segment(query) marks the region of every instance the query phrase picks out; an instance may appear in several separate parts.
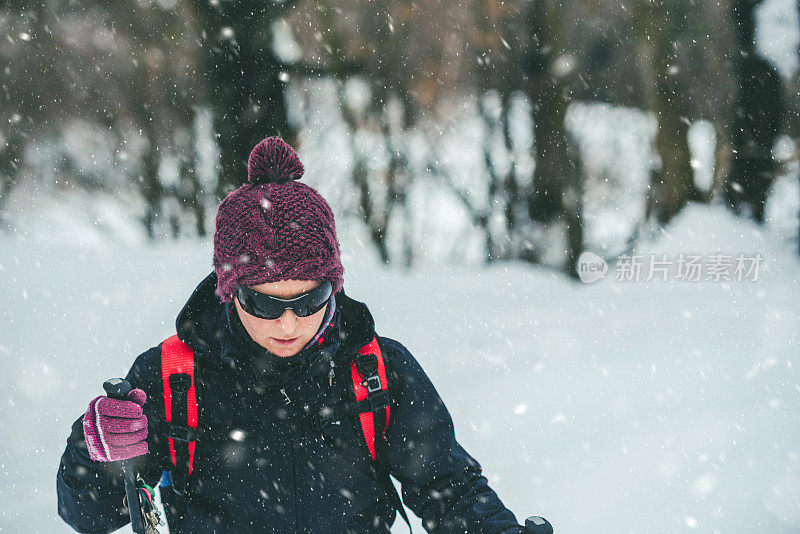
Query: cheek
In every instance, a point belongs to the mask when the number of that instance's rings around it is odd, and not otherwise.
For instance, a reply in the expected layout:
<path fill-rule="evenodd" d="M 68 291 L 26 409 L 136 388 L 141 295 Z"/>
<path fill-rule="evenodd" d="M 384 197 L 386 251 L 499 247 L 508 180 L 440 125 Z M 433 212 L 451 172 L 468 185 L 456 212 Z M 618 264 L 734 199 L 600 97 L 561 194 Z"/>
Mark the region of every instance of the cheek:
<path fill-rule="evenodd" d="M 274 328 L 269 320 L 254 317 L 244 314 L 242 321 L 246 328 L 251 334 L 251 338 L 254 333 L 256 337 L 267 336 L 273 332 Z"/>
<path fill-rule="evenodd" d="M 306 318 L 303 318 L 303 326 L 305 331 L 309 331 L 312 335 L 316 333 L 319 329 L 325 316 L 326 308 L 324 308 L 315 314 Z"/>
<path fill-rule="evenodd" d="M 302 331 L 307 334 L 311 333 L 312 334 L 316 332 L 319 327 L 320 322 L 310 317 L 308 318 L 301 318 L 299 326 Z"/>

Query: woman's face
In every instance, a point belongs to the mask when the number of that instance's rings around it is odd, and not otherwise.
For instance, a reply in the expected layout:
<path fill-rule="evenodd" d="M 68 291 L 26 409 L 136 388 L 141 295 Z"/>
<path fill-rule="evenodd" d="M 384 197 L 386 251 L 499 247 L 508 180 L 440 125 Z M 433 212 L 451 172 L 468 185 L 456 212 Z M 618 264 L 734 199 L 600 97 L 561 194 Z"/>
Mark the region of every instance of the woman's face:
<path fill-rule="evenodd" d="M 238 299 L 234 295 L 234 302 L 241 321 L 252 339 L 258 344 L 277 356 L 286 357 L 295 356 L 309 342 L 319 329 L 328 307 L 323 308 L 314 314 L 307 317 L 297 317 L 292 310 L 287 309 L 279 319 L 271 320 L 252 316 L 243 310 Z M 321 285 L 321 281 L 295 280 L 280 281 L 250 286 L 253 290 L 276 297 L 286 299 L 292 298 L 309 291 Z"/>

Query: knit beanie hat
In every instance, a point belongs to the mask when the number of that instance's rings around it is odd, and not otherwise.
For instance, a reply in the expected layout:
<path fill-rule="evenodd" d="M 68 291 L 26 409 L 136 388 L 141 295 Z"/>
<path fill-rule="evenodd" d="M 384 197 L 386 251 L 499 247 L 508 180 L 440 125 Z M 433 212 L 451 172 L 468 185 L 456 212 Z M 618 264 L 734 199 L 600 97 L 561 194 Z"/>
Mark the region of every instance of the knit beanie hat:
<path fill-rule="evenodd" d="M 343 270 L 333 214 L 328 204 L 314 188 L 297 181 L 304 174 L 304 168 L 295 151 L 279 137 L 269 137 L 258 143 L 251 153 L 248 162 L 247 183 L 227 195 L 218 207 L 213 244 L 213 264 L 218 280 L 216 292 L 223 302 L 231 302 L 237 285 L 249 286 L 285 280 L 330 280 L 335 294 L 343 287 Z"/>

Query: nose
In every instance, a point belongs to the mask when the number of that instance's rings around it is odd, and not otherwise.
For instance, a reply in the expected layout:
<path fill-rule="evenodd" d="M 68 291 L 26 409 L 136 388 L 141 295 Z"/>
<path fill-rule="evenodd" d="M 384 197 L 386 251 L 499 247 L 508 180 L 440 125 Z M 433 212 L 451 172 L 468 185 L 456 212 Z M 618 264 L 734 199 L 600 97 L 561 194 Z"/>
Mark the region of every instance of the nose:
<path fill-rule="evenodd" d="M 297 317 L 291 309 L 287 308 L 283 314 L 278 319 L 278 325 L 284 332 L 288 333 L 292 333 L 296 329 L 298 321 Z"/>

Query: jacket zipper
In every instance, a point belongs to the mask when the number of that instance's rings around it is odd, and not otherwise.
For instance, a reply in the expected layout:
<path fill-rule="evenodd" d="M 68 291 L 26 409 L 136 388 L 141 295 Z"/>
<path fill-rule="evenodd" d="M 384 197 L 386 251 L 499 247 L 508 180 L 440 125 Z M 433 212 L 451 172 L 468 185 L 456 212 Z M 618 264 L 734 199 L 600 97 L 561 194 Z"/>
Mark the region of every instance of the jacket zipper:
<path fill-rule="evenodd" d="M 290 432 L 291 461 L 292 469 L 292 478 L 293 506 L 292 515 L 293 527 L 291 531 L 292 532 L 298 533 L 298 519 L 297 510 L 298 506 L 297 499 L 297 476 L 296 461 L 295 448 L 296 442 L 295 433 L 292 429 Z"/>
<path fill-rule="evenodd" d="M 297 475 L 295 450 L 296 442 L 296 435 L 293 429 L 290 433 L 290 448 L 292 471 L 292 493 L 293 497 L 292 506 L 292 517 L 293 527 L 291 531 L 296 533 L 299 532 L 298 527 L 298 510 L 297 487 Z M 333 386 L 335 363 L 331 360 L 329 374 L 329 385 Z M 284 403 L 287 405 L 291 403 L 291 400 L 283 387 L 280 391 L 284 398 Z"/>

